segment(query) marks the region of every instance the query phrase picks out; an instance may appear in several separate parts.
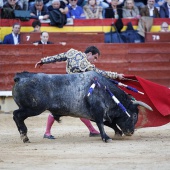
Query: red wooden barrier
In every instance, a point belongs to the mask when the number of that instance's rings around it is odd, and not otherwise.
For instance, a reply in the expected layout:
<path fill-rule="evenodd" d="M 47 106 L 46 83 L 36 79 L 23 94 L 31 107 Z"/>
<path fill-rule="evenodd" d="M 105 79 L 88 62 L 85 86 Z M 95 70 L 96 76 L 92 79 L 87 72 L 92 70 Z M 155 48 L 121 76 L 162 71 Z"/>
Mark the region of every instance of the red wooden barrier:
<path fill-rule="evenodd" d="M 73 26 L 110 26 L 111 24 L 116 22 L 116 19 L 106 18 L 108 19 L 88 19 L 84 20 L 78 19 L 74 19 L 73 24 Z M 21 21 L 18 19 L 0 19 L 0 26 L 11 26 L 15 23 L 17 22 L 21 23 L 22 26 L 31 26 L 34 19 L 30 19 L 29 21 Z M 161 25 L 163 21 L 164 22 L 168 22 L 166 23 L 170 24 L 170 19 L 168 18 L 154 18 L 153 21 L 153 25 Z M 124 25 L 127 25 L 128 22 L 131 22 L 133 26 L 134 25 L 138 25 L 138 19 L 129 19 L 123 18 L 125 19 L 122 19 Z M 50 26 L 50 24 L 48 23 L 42 23 L 42 26 Z M 64 27 L 71 27 L 68 25 L 66 26 Z"/>
<path fill-rule="evenodd" d="M 170 32 L 146 32 L 145 37 L 145 42 L 170 42 Z"/>
<path fill-rule="evenodd" d="M 26 71 L 33 72 L 40 72 L 58 74 L 65 74 L 65 62 L 49 64 L 44 65 L 40 68 L 35 69 L 34 67 L 35 63 L 43 57 L 54 55 L 69 50 L 70 48 L 74 48 L 83 51 L 87 46 L 94 45 L 100 49 L 101 53 L 101 57 L 95 65 L 100 69 L 122 73 L 130 75 L 136 75 L 166 86 L 170 88 L 170 43 L 163 43 L 123 44 L 110 44 L 98 43 L 94 44 L 80 43 L 67 43 L 65 46 L 61 45 L 37 45 L 39 46 L 31 45 L 1 45 L 0 54 L 0 91 L 7 90 L 11 90 L 13 85 L 13 78 L 16 72 Z"/>
<path fill-rule="evenodd" d="M 49 32 L 49 41 L 53 42 L 54 44 L 58 44 L 62 42 L 71 43 L 79 42 L 81 41 L 83 43 L 103 43 L 104 41 L 104 33 L 102 32 L 96 32 L 78 33 L 65 33 Z M 33 44 L 35 42 L 40 40 L 40 33 L 37 33 L 21 32 L 21 44 Z"/>

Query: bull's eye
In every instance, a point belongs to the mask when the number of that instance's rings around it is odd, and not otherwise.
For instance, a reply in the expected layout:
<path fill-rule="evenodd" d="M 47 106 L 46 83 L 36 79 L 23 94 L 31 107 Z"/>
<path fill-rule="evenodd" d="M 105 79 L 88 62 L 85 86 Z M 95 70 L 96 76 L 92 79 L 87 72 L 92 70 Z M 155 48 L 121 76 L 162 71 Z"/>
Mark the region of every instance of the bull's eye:
<path fill-rule="evenodd" d="M 133 119 L 136 120 L 137 118 L 137 114 L 135 112 L 133 115 Z"/>

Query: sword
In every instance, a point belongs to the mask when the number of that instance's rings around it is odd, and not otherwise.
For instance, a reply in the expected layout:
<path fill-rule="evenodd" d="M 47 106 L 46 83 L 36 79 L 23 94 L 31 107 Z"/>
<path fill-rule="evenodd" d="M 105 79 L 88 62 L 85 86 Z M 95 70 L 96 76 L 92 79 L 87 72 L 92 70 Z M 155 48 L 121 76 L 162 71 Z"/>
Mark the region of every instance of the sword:
<path fill-rule="evenodd" d="M 121 79 L 124 80 L 137 82 L 139 81 L 137 80 L 126 78 Z"/>

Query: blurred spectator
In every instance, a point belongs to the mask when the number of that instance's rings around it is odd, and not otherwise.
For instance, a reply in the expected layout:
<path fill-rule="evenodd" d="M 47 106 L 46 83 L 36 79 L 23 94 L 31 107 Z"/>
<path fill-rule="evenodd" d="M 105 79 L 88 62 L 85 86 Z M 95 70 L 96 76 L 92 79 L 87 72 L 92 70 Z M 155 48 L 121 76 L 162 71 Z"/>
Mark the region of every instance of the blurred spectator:
<path fill-rule="evenodd" d="M 44 5 L 47 7 L 51 5 L 52 0 L 42 0 Z M 29 8 L 32 8 L 30 7 L 34 5 L 36 0 L 28 0 L 29 2 Z"/>
<path fill-rule="evenodd" d="M 62 28 L 67 22 L 67 18 L 66 14 L 68 13 L 68 8 L 64 2 L 59 0 L 52 0 L 52 6 L 51 4 L 48 8 L 50 17 L 50 24 L 54 26 L 56 26 L 60 28 Z"/>
<path fill-rule="evenodd" d="M 43 0 L 43 4 L 48 7 L 49 6 L 52 4 L 52 0 Z"/>
<path fill-rule="evenodd" d="M 138 24 L 138 28 L 137 29 L 138 33 L 141 37 L 142 38 L 143 36 L 143 41 L 142 42 L 146 41 L 145 40 L 145 38 L 146 32 L 150 32 L 153 24 L 153 17 L 143 16 L 139 19 Z"/>
<path fill-rule="evenodd" d="M 112 0 L 109 7 L 105 9 L 105 18 L 116 18 L 117 19 L 118 18 L 122 18 L 122 8 L 118 8 L 117 5 L 118 7 L 118 0 Z"/>
<path fill-rule="evenodd" d="M 28 3 L 29 5 L 28 1 L 30 0 L 18 0 L 18 4 L 20 5 L 23 10 L 28 10 Z"/>
<path fill-rule="evenodd" d="M 99 19 L 97 18 L 102 19 L 103 18 L 102 14 L 102 10 L 103 10 L 101 6 L 97 5 L 97 0 L 88 0 L 87 4 L 83 7 L 86 18 L 87 19 Z"/>
<path fill-rule="evenodd" d="M 160 8 L 160 12 L 159 10 L 160 14 L 160 17 L 163 18 L 170 18 L 170 0 L 166 0 L 166 1 Z"/>
<path fill-rule="evenodd" d="M 169 30 L 169 26 L 167 22 L 163 22 L 161 25 L 161 29 L 160 32 L 170 32 Z"/>
<path fill-rule="evenodd" d="M 160 10 L 160 6 L 162 6 L 165 2 L 165 0 L 155 0 L 155 5 L 153 6 L 157 7 L 158 10 Z"/>
<path fill-rule="evenodd" d="M 85 19 L 85 15 L 82 7 L 77 5 L 78 0 L 69 0 L 69 4 L 67 5 L 69 10 L 67 14 L 67 18 L 80 19 Z"/>
<path fill-rule="evenodd" d="M 0 0 L 0 20 L 2 17 L 2 12 L 3 4 L 3 0 Z M 2 44 L 1 38 L 0 40 L 0 44 Z"/>
<path fill-rule="evenodd" d="M 3 0 L 0 0 L 0 10 L 2 8 L 4 4 Z"/>
<path fill-rule="evenodd" d="M 105 0 L 96 0 L 97 5 L 101 6 L 104 10 L 106 8 L 109 7 L 109 3 Z M 85 6 L 88 2 L 88 0 L 78 0 L 77 6 L 78 5 L 82 7 L 84 7 L 84 4 Z M 107 0 L 110 1 L 112 0 Z M 124 0 L 120 0 L 122 1 Z"/>
<path fill-rule="evenodd" d="M 123 11 L 123 18 L 140 18 L 139 11 L 138 6 L 137 8 L 134 4 L 134 0 L 126 0 L 124 4 Z"/>
<path fill-rule="evenodd" d="M 4 4 L 3 8 L 8 8 L 16 10 L 22 10 L 21 6 L 18 4 L 17 0 L 8 0 L 6 4 Z"/>
<path fill-rule="evenodd" d="M 31 32 L 41 32 L 41 22 L 39 20 L 35 20 L 32 22 L 32 27 L 35 29 Z"/>
<path fill-rule="evenodd" d="M 30 12 L 31 18 L 42 20 L 43 20 L 49 19 L 49 12 L 47 8 L 43 3 L 43 0 L 35 0 L 35 3 L 32 7 L 31 5 Z"/>
<path fill-rule="evenodd" d="M 140 15 L 143 16 L 147 16 L 155 18 L 159 18 L 159 12 L 157 8 L 155 6 L 154 8 L 155 2 L 155 0 L 148 0 L 147 3 L 147 5 L 143 8 L 140 10 Z"/>
<path fill-rule="evenodd" d="M 65 3 L 65 5 L 68 5 L 69 4 L 68 0 L 59 0 Z M 81 0 L 83 1 L 85 0 Z M 78 6 L 78 3 L 77 4 Z"/>
<path fill-rule="evenodd" d="M 45 31 L 41 33 L 40 37 L 40 41 L 37 41 L 33 43 L 34 45 L 43 44 L 54 44 L 51 42 L 47 40 L 49 40 L 49 36 L 48 32 Z"/>
<path fill-rule="evenodd" d="M 29 2 L 29 10 L 31 7 L 32 6 L 35 4 L 35 0 L 28 0 Z"/>
<path fill-rule="evenodd" d="M 140 11 L 142 7 L 143 8 L 144 8 L 146 4 L 145 1 L 146 0 L 134 0 L 135 6 L 137 6 Z"/>
<path fill-rule="evenodd" d="M 87 0 L 78 0 L 77 3 L 77 5 L 82 7 L 86 4 Z"/>
<path fill-rule="evenodd" d="M 56 10 L 56 9 L 60 10 L 61 13 L 65 15 L 68 13 L 68 8 L 64 2 L 59 0 L 52 0 L 52 6 L 51 4 L 48 8 L 49 11 Z"/>
<path fill-rule="evenodd" d="M 122 7 L 124 4 L 124 0 L 118 0 L 118 4 L 117 2 L 118 7 Z M 103 0 L 104 2 L 108 4 L 108 6 L 109 6 L 112 0 Z"/>
<path fill-rule="evenodd" d="M 15 23 L 12 28 L 12 33 L 5 36 L 3 42 L 3 44 L 12 44 L 16 45 L 20 43 L 20 34 L 19 36 L 20 32 L 20 29 L 21 27 L 19 23 Z"/>

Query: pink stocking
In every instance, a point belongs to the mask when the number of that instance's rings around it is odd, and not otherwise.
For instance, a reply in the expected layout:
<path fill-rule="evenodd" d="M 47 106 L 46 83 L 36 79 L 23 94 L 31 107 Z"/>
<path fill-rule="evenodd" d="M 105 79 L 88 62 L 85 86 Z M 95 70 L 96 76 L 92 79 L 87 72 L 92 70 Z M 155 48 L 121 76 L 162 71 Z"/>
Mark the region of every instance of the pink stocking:
<path fill-rule="evenodd" d="M 45 134 L 49 136 L 51 135 L 51 128 L 55 120 L 53 116 L 50 114 L 49 115 L 47 121 L 46 130 Z"/>
<path fill-rule="evenodd" d="M 80 118 L 80 119 L 87 127 L 91 133 L 99 134 L 100 133 L 96 130 L 95 129 L 89 120 L 84 118 Z"/>

